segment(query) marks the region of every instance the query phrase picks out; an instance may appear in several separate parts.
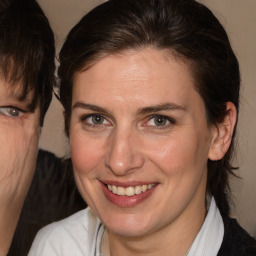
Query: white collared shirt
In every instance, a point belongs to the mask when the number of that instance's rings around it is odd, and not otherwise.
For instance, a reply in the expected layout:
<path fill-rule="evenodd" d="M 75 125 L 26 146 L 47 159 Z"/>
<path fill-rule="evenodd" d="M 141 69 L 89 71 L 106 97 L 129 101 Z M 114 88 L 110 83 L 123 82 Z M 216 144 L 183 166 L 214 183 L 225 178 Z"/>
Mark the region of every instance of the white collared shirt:
<path fill-rule="evenodd" d="M 103 256 L 100 252 L 100 245 L 104 230 L 104 227 L 89 207 L 88 208 L 77 213 L 61 221 L 48 225 L 39 231 L 34 241 L 28 256 Z M 220 248 L 224 234 L 224 226 L 223 221 L 214 199 L 212 198 L 206 218 L 187 255 L 190 256 L 216 256 Z"/>

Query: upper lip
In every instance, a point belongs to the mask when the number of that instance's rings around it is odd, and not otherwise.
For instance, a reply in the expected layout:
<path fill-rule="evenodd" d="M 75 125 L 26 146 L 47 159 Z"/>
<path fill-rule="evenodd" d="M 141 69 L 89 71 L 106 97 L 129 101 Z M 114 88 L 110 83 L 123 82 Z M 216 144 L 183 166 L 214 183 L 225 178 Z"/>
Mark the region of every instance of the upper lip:
<path fill-rule="evenodd" d="M 114 185 L 118 187 L 122 187 L 126 188 L 129 187 L 133 187 L 152 184 L 157 184 L 156 182 L 144 181 L 130 181 L 124 182 L 109 180 L 101 180 L 102 183 L 106 185 Z"/>

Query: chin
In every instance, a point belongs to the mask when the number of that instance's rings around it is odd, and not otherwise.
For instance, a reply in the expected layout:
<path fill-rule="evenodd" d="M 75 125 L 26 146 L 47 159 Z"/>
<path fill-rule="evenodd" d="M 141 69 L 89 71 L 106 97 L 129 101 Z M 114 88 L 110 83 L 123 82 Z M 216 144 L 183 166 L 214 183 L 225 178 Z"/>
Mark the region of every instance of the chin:
<path fill-rule="evenodd" d="M 110 221 L 106 220 L 105 223 L 103 219 L 103 221 L 108 231 L 114 234 L 119 236 L 130 237 L 139 237 L 149 233 L 149 224 L 146 220 L 145 216 L 133 216 L 126 215 L 124 216 L 113 217 L 109 219 Z"/>

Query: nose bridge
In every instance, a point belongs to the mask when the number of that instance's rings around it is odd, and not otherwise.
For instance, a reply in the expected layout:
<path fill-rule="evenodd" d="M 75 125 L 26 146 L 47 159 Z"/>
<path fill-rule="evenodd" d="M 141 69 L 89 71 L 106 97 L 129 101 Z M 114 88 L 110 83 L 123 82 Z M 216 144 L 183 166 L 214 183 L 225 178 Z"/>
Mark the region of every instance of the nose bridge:
<path fill-rule="evenodd" d="M 110 168 L 112 172 L 116 175 L 124 175 L 132 170 L 138 169 L 142 166 L 144 162 L 144 158 L 142 153 L 139 147 L 137 137 L 135 132 L 128 128 L 124 128 L 120 129 L 116 128 L 110 136 L 108 150 L 105 161 L 108 168 Z"/>

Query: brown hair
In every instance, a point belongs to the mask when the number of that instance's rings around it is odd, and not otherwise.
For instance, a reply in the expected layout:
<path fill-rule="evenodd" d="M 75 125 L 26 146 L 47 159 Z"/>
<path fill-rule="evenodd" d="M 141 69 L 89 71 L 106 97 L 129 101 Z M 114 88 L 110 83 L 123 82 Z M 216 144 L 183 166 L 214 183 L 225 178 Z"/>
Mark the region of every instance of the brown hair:
<path fill-rule="evenodd" d="M 0 78 L 6 80 L 13 88 L 17 82 L 22 82 L 22 92 L 20 96 L 20 100 L 26 99 L 28 92 L 32 91 L 34 96 L 30 106 L 32 112 L 40 99 L 41 126 L 43 124 L 43 120 L 52 98 L 52 87 L 55 83 L 55 65 L 54 61 L 55 57 L 54 36 L 47 19 L 37 2 L 34 0 L 1 0 L 0 5 Z"/>
<path fill-rule="evenodd" d="M 157 49 L 168 49 L 175 53 L 177 57 L 189 61 L 196 89 L 204 100 L 209 124 L 216 124 L 222 122 L 226 115 L 226 102 L 230 101 L 234 103 L 238 112 L 239 104 L 240 75 L 238 62 L 233 52 L 225 30 L 210 10 L 203 5 L 193 0 L 111 0 L 99 6 L 83 17 L 79 23 L 71 30 L 60 53 L 60 66 L 58 72 L 60 80 L 60 99 L 65 109 L 65 126 L 68 135 L 71 112 L 72 86 L 75 73 L 86 69 L 108 54 L 113 54 L 130 49 L 138 49 L 148 47 L 153 47 Z M 221 213 L 226 217 L 229 213 L 229 191 L 228 175 L 234 171 L 231 162 L 235 132 L 234 133 L 231 145 L 223 159 L 215 162 L 208 160 L 208 180 L 207 189 L 214 196 Z"/>

